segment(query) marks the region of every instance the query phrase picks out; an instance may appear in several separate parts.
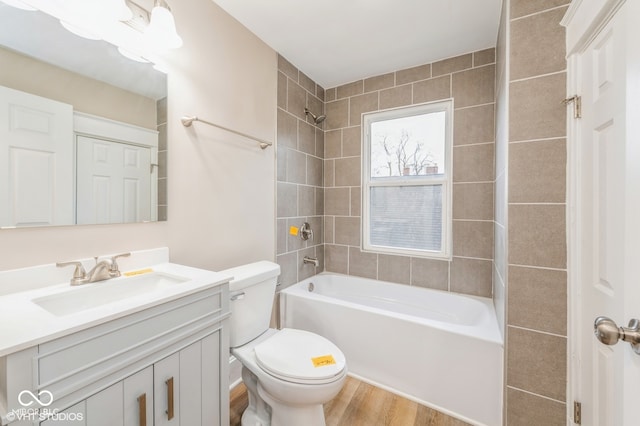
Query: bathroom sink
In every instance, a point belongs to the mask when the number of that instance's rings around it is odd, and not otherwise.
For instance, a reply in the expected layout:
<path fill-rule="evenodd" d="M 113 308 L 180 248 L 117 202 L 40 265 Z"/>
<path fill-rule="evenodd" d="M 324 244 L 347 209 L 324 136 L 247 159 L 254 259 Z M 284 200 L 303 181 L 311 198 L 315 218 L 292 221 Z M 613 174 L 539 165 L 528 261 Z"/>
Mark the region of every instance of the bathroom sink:
<path fill-rule="evenodd" d="M 189 281 L 189 278 L 182 277 L 159 272 L 151 272 L 146 274 L 86 284 L 81 287 L 69 287 L 69 290 L 50 295 L 32 299 L 32 302 L 54 315 L 61 316 L 72 314 L 142 295 L 151 293 Z"/>

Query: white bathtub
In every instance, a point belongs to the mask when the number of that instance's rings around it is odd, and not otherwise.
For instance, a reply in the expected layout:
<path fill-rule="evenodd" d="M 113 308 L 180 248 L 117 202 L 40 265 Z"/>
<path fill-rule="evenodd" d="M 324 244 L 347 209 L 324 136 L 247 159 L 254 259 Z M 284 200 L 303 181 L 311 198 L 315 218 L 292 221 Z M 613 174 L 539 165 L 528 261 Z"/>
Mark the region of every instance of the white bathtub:
<path fill-rule="evenodd" d="M 308 330 L 326 337 L 338 345 L 345 354 L 350 374 L 361 379 L 473 424 L 497 426 L 502 424 L 503 343 L 491 300 L 349 276 L 322 273 L 282 290 L 280 304 L 281 326 Z M 309 291 L 309 283 L 313 283 L 313 291 Z"/>

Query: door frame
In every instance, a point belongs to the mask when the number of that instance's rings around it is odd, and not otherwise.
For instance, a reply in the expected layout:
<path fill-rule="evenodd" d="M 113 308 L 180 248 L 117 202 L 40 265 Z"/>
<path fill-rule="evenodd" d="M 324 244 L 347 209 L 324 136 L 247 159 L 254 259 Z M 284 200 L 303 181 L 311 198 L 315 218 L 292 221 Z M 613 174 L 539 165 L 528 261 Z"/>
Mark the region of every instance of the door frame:
<path fill-rule="evenodd" d="M 567 425 L 573 425 L 574 409 L 574 401 L 581 401 L 583 392 L 580 371 L 582 356 L 580 352 L 582 341 L 580 326 L 586 320 L 592 322 L 593 318 L 582 318 L 581 304 L 582 300 L 581 288 L 583 281 L 580 261 L 583 257 L 583 248 L 581 244 L 579 232 L 582 219 L 579 207 L 582 201 L 580 197 L 581 183 L 578 179 L 581 166 L 577 146 L 581 141 L 580 122 L 574 116 L 573 106 L 567 107 L 567 207 L 566 211 L 567 237 L 568 322 L 567 381 Z M 579 69 L 580 55 L 624 4 L 627 0 L 573 0 L 560 24 L 566 28 L 567 86 L 566 98 L 581 94 L 579 90 L 580 80 Z"/>

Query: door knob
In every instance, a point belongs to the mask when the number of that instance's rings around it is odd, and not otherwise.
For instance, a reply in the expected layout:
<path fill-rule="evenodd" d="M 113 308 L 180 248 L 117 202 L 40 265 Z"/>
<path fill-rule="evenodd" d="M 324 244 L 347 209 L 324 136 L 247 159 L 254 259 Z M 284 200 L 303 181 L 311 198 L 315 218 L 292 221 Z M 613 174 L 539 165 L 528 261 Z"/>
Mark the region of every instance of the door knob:
<path fill-rule="evenodd" d="M 601 342 L 608 345 L 614 345 L 620 340 L 622 340 L 630 343 L 635 353 L 640 355 L 640 321 L 637 319 L 631 319 L 629 323 L 628 327 L 618 327 L 616 323 L 608 317 L 601 316 L 596 318 L 594 325 L 594 333 L 597 339 Z"/>

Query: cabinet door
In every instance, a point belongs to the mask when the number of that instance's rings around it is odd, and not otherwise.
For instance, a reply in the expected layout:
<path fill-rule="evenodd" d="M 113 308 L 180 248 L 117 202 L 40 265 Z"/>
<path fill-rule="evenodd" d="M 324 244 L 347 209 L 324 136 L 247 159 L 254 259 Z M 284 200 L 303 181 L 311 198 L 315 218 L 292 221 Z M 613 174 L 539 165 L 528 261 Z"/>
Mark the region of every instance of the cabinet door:
<path fill-rule="evenodd" d="M 153 426 L 153 404 L 154 398 L 153 391 L 153 367 L 149 366 L 143 370 L 129 377 L 124 380 L 124 426 Z"/>
<path fill-rule="evenodd" d="M 161 360 L 154 365 L 154 421 L 156 426 L 175 426 L 180 425 L 180 364 L 179 353 L 174 354 Z M 185 422 L 185 426 L 192 426 L 187 424 Z"/>
<path fill-rule="evenodd" d="M 229 423 L 228 418 L 225 420 L 222 415 L 221 405 L 223 400 L 221 398 L 224 394 L 228 394 L 228 385 L 226 385 L 227 389 L 223 389 L 223 395 L 221 392 L 221 388 L 223 381 L 221 381 L 221 343 L 220 345 L 221 332 L 219 331 L 205 338 L 201 341 L 202 351 L 202 370 L 201 374 L 202 382 L 202 425 L 224 425 Z M 228 363 L 228 357 L 225 357 L 224 362 Z M 228 382 L 224 381 L 225 385 Z"/>
<path fill-rule="evenodd" d="M 86 401 L 86 426 L 123 426 L 124 411 L 123 402 L 123 382 L 119 382 L 106 389 L 90 397 Z"/>

